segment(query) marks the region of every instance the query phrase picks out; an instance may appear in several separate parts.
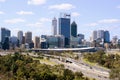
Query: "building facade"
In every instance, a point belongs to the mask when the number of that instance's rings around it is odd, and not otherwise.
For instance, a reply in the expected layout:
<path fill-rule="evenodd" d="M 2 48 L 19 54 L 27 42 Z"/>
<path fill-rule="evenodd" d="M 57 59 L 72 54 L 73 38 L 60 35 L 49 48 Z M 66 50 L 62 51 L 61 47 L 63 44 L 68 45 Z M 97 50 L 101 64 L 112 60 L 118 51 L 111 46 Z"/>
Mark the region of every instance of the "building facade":
<path fill-rule="evenodd" d="M 1 28 L 0 33 L 0 42 L 3 43 L 4 42 L 6 37 L 8 37 L 8 39 L 11 35 L 11 31 L 10 30 L 5 28 Z"/>
<path fill-rule="evenodd" d="M 27 44 L 32 43 L 32 32 L 26 32 L 25 35 L 25 43 L 29 43 Z"/>
<path fill-rule="evenodd" d="M 117 43 L 120 45 L 120 40 L 119 38 Z"/>
<path fill-rule="evenodd" d="M 23 31 L 18 31 L 17 37 L 18 36 L 19 43 L 21 46 L 23 39 Z"/>
<path fill-rule="evenodd" d="M 97 38 L 104 39 L 104 30 L 98 30 L 97 34 Z"/>
<path fill-rule="evenodd" d="M 34 41 L 34 48 L 40 48 L 40 37 L 35 36 Z"/>
<path fill-rule="evenodd" d="M 70 33 L 71 35 L 70 30 L 70 15 L 64 14 L 64 16 L 60 18 L 59 19 L 59 35 L 63 35 L 65 38 L 65 47 L 70 47 Z"/>
<path fill-rule="evenodd" d="M 109 31 L 104 31 L 104 43 L 110 43 L 110 35 Z"/>
<path fill-rule="evenodd" d="M 84 34 L 78 34 L 78 36 L 81 40 L 84 39 L 85 39 L 85 38 Z"/>
<path fill-rule="evenodd" d="M 72 37 L 71 35 L 70 46 L 71 48 L 75 48 L 79 45 L 79 41 L 80 41 L 79 37 Z"/>
<path fill-rule="evenodd" d="M 73 37 L 77 37 L 77 25 L 74 20 L 71 25 L 71 36 Z"/>
<path fill-rule="evenodd" d="M 92 41 L 93 41 L 97 39 L 97 31 L 93 31 L 92 36 Z"/>
<path fill-rule="evenodd" d="M 65 37 L 62 35 L 56 35 L 56 36 L 58 39 L 58 47 L 60 48 L 64 48 L 65 41 Z"/>
<path fill-rule="evenodd" d="M 46 39 L 48 46 L 48 48 L 58 48 L 58 38 L 54 36 L 47 36 L 47 39 Z"/>
<path fill-rule="evenodd" d="M 115 45 L 117 44 L 118 37 L 117 36 L 113 36 L 112 40 L 112 44 Z"/>
<path fill-rule="evenodd" d="M 52 21 L 52 31 L 53 35 L 57 35 L 57 20 L 54 16 L 54 19 Z"/>
<path fill-rule="evenodd" d="M 18 47 L 19 45 L 19 43 L 17 42 L 19 42 L 17 37 L 13 36 L 9 38 L 10 48 L 10 49 L 14 49 Z"/>

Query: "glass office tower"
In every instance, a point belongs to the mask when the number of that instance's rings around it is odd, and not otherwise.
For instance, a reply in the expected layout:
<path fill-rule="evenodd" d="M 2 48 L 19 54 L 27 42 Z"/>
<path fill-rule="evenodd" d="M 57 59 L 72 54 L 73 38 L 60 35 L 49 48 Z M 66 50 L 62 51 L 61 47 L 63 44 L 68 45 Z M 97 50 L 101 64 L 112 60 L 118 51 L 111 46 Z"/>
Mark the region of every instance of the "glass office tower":
<path fill-rule="evenodd" d="M 59 19 L 59 35 L 63 35 L 65 38 L 65 47 L 70 47 L 70 15 L 66 14 L 64 14 L 64 16 L 60 18 Z"/>

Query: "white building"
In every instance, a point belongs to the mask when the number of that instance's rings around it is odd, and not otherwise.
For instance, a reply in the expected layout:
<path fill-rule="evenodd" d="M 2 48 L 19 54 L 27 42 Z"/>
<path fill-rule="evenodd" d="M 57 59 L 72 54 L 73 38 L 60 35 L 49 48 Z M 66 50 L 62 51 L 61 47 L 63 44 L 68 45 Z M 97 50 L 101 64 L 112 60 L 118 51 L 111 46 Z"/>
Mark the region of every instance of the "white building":
<path fill-rule="evenodd" d="M 26 32 L 25 35 L 25 43 L 29 43 L 27 44 L 32 43 L 32 32 Z"/>
<path fill-rule="evenodd" d="M 104 30 L 98 30 L 97 34 L 97 38 L 104 39 Z"/>
<path fill-rule="evenodd" d="M 57 35 L 57 20 L 54 16 L 54 19 L 52 21 L 52 31 L 53 35 Z"/>
<path fill-rule="evenodd" d="M 39 48 L 40 46 L 40 37 L 35 36 L 34 41 L 34 48 Z"/>
<path fill-rule="evenodd" d="M 17 33 L 18 36 L 19 44 L 22 44 L 23 38 L 23 32 L 22 31 L 18 31 L 18 35 Z"/>
<path fill-rule="evenodd" d="M 92 41 L 93 41 L 97 39 L 97 31 L 93 31 L 92 36 Z"/>

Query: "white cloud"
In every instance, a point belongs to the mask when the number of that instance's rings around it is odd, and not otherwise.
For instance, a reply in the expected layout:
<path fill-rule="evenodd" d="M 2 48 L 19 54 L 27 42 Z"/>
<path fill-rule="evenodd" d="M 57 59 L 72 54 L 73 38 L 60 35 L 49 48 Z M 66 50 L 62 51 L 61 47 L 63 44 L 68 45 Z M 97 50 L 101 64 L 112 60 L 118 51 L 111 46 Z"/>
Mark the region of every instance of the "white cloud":
<path fill-rule="evenodd" d="M 104 20 L 100 20 L 96 22 L 88 24 L 85 25 L 87 26 L 96 26 L 102 24 L 110 24 L 119 23 L 120 21 L 119 19 L 102 19 Z"/>
<path fill-rule="evenodd" d="M 26 25 L 26 26 L 33 27 L 41 27 L 43 24 L 40 22 L 35 22 L 37 23 L 32 23 L 31 25 L 31 23 Z"/>
<path fill-rule="evenodd" d="M 19 14 L 17 15 L 30 15 L 35 14 L 33 12 L 29 11 L 20 11 L 15 13 Z"/>
<path fill-rule="evenodd" d="M 53 5 L 49 6 L 49 9 L 53 9 L 64 10 L 69 10 L 75 8 L 75 6 L 71 4 L 67 3 L 65 3 L 61 4 Z"/>
<path fill-rule="evenodd" d="M 41 22 L 50 22 L 52 20 L 48 18 L 42 18 L 38 20 Z"/>
<path fill-rule="evenodd" d="M 119 6 L 116 7 L 119 8 L 120 8 L 120 4 Z"/>
<path fill-rule="evenodd" d="M 74 17 L 77 17 L 81 15 L 77 12 L 73 12 L 71 15 Z"/>
<path fill-rule="evenodd" d="M 2 11 L 0 11 L 0 14 L 4 14 L 4 12 Z"/>
<path fill-rule="evenodd" d="M 37 21 L 39 22 L 36 22 L 31 24 L 31 23 L 26 25 L 26 26 L 33 27 L 44 27 L 44 25 L 46 22 L 50 22 L 51 20 L 48 18 L 41 18 Z"/>
<path fill-rule="evenodd" d="M 17 32 L 21 29 L 18 28 L 12 28 L 12 31 Z"/>
<path fill-rule="evenodd" d="M 46 3 L 46 0 L 28 0 L 28 4 L 31 5 L 41 5 Z"/>
<path fill-rule="evenodd" d="M 120 22 L 120 20 L 118 19 L 104 19 L 97 22 L 100 23 L 115 23 Z"/>
<path fill-rule="evenodd" d="M 12 24 L 23 22 L 25 22 L 25 20 L 20 18 L 15 18 L 13 19 L 6 20 L 3 22 L 7 23 Z"/>
<path fill-rule="evenodd" d="M 5 2 L 7 0 L 0 0 L 0 2 Z"/>
<path fill-rule="evenodd" d="M 98 25 L 98 23 L 89 23 L 91 24 L 87 24 L 84 26 L 88 26 L 93 27 Z"/>

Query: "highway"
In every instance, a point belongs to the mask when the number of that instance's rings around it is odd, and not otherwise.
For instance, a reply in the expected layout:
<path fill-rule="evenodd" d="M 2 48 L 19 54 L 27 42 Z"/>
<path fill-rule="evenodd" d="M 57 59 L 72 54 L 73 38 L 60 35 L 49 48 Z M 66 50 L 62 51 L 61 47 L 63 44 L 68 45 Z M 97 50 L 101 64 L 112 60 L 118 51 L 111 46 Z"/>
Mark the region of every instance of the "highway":
<path fill-rule="evenodd" d="M 79 60 L 79 61 L 69 58 L 69 60 L 73 63 L 68 63 L 60 61 L 57 59 L 53 59 L 51 60 L 59 64 L 64 64 L 65 68 L 68 69 L 72 70 L 74 72 L 81 71 L 84 75 L 88 77 L 97 79 L 98 80 L 109 80 L 109 72 L 110 70 L 102 68 L 98 66 L 92 66 L 83 62 L 84 61 Z M 44 54 L 48 56 L 53 56 L 57 58 L 60 58 L 61 56 L 50 55 Z M 66 59 L 68 60 L 67 57 Z M 65 60 L 65 57 L 64 58 Z"/>
<path fill-rule="evenodd" d="M 93 68 L 91 68 L 88 66 L 81 64 L 77 64 L 73 62 L 74 63 L 68 63 L 62 62 L 56 59 L 53 59 L 51 60 L 59 64 L 63 64 L 67 70 L 68 69 L 69 69 L 73 71 L 73 72 L 77 72 L 81 71 L 84 75 L 88 77 L 97 79 L 98 80 L 109 80 L 108 76 L 109 78 L 109 73 L 104 71 L 97 70 Z"/>
<path fill-rule="evenodd" d="M 109 70 L 101 68 L 102 67 L 96 66 L 92 66 L 83 62 L 84 61 L 80 60 L 79 61 L 69 58 L 69 61 L 70 59 L 72 63 L 69 63 L 63 62 L 57 59 L 50 58 L 50 60 L 51 60 L 57 63 L 58 64 L 63 64 L 67 70 L 68 69 L 69 69 L 73 71 L 74 72 L 79 72 L 79 71 L 83 73 L 84 75 L 88 77 L 97 79 L 98 80 L 109 80 Z M 63 57 L 54 55 L 50 55 L 46 54 L 43 56 L 51 56 L 57 58 L 62 58 L 67 59 L 67 57 Z M 0 52 L 0 55 L 4 55 L 3 56 L 11 53 L 9 52 Z M 28 54 L 31 56 L 38 57 L 38 55 L 34 55 L 33 53 Z M 27 53 L 23 53 L 21 54 L 25 54 Z"/>

